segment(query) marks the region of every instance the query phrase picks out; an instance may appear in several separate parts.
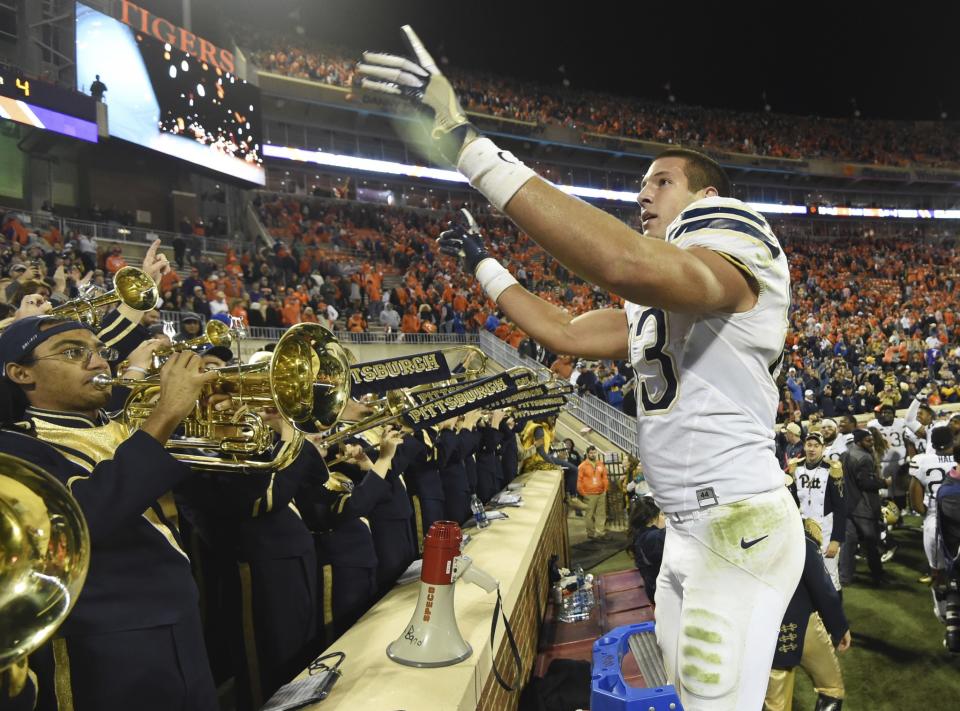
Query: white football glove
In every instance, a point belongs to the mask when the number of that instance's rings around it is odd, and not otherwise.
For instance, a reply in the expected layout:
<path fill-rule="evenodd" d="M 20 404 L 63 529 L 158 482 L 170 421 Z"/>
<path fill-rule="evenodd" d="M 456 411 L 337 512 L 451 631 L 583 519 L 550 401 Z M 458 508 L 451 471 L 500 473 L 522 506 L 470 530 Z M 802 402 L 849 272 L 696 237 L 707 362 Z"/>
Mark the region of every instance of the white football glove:
<path fill-rule="evenodd" d="M 408 24 L 402 27 L 407 45 L 416 61 L 391 54 L 364 52 L 362 61 L 357 64 L 357 70 L 362 75 L 361 86 L 366 89 L 407 99 L 424 112 L 432 122 L 430 134 L 439 151 L 454 166 L 464 146 L 479 136 L 479 132 L 469 122 L 450 83 L 443 75 L 417 35 Z"/>

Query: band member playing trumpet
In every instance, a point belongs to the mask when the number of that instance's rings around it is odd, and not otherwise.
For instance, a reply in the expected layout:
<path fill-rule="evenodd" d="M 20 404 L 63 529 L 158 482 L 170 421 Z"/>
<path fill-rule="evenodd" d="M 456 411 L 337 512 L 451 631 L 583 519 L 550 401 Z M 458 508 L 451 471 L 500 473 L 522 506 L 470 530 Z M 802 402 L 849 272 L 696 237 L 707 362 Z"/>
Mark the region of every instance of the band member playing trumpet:
<path fill-rule="evenodd" d="M 10 411 L 4 414 L 8 424 L 19 423 L 19 433 L 7 437 L 17 445 L 3 448 L 28 460 L 57 459 L 56 463 L 43 465 L 67 485 L 80 505 L 90 527 L 91 567 L 83 594 L 52 644 L 56 683 L 50 693 L 62 707 L 70 699 L 76 709 L 218 709 L 216 694 L 205 651 L 197 605 L 197 591 L 176 530 L 168 522 L 156 500 L 164 493 L 191 476 L 190 469 L 168 454 L 163 445 L 196 402 L 205 384 L 216 377 L 201 370 L 199 357 L 190 352 L 172 356 L 160 373 L 160 396 L 151 416 L 132 435 L 102 412 L 111 391 L 94 386 L 93 377 L 109 373 L 109 361 L 117 354 L 82 323 L 47 317 L 27 317 L 13 323 L 0 336 L 0 365 Z M 58 452 L 52 456 L 44 442 Z"/>
<path fill-rule="evenodd" d="M 314 541 L 293 501 L 306 477 L 318 475 L 325 480 L 327 473 L 312 447 L 307 446 L 284 468 L 252 471 L 200 472 L 176 489 L 177 507 L 210 556 L 204 589 L 210 650 L 218 675 L 235 676 L 238 709 L 257 709 L 283 684 L 292 678 L 308 661 L 318 632 L 316 610 L 317 586 Z M 278 446 L 296 436 L 293 427 L 273 409 L 260 410 L 260 417 L 273 429 Z M 201 356 L 206 368 L 226 366 L 233 354 L 227 348 L 215 347 Z M 233 408 L 228 397 L 224 397 L 215 407 Z"/>

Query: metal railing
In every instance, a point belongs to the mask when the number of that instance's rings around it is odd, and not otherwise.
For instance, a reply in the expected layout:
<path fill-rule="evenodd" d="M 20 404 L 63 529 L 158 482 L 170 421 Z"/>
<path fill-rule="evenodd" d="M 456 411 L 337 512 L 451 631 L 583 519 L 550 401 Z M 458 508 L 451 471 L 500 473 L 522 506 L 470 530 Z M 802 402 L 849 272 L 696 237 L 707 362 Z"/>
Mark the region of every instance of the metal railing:
<path fill-rule="evenodd" d="M 198 253 L 225 253 L 229 246 L 239 246 L 239 240 L 226 238 L 190 235 L 144 227 L 131 226 L 109 223 L 101 223 L 63 218 L 52 218 L 59 223 L 61 234 L 68 235 L 71 230 L 98 239 L 132 243 L 147 244 L 159 238 L 164 246 L 173 247 L 174 240 L 179 237 L 185 240 L 188 249 Z"/>
<path fill-rule="evenodd" d="M 438 344 L 479 344 L 478 334 L 426 334 L 420 333 L 412 334 L 377 332 L 354 333 L 342 330 L 334 330 L 334 336 L 343 343 L 404 345 L 415 344 L 433 345 Z M 265 327 L 247 327 L 245 336 L 251 339 L 273 341 L 279 340 L 289 328 Z M 179 311 L 160 310 L 161 320 L 173 323 L 179 331 L 183 317 L 188 313 Z M 202 327 L 206 319 L 202 315 L 198 314 Z"/>
<path fill-rule="evenodd" d="M 0 211 L 18 215 L 27 228 L 57 227 L 66 240 L 71 230 L 92 238 L 118 242 L 147 244 L 159 238 L 163 244 L 172 247 L 174 239 L 181 235 L 179 233 L 138 226 L 128 226 L 117 223 L 103 223 L 62 217 L 42 212 L 34 212 L 18 208 L 0 206 Z M 227 238 L 186 235 L 187 247 L 199 252 L 224 253 L 230 245 L 239 246 L 238 240 Z"/>
<path fill-rule="evenodd" d="M 572 393 L 568 398 L 567 411 L 593 430 L 626 452 L 633 452 L 636 448 L 637 438 L 636 419 L 593 396 L 582 397 Z M 479 338 L 480 347 L 491 357 L 505 367 L 522 366 L 534 369 L 549 375 L 549 369 L 537 362 L 522 355 L 514 348 L 486 331 L 481 331 Z"/>
<path fill-rule="evenodd" d="M 391 345 L 404 344 L 422 344 L 426 345 L 443 344 L 478 344 L 477 334 L 424 334 L 420 333 L 412 334 L 377 332 L 368 332 L 356 333 L 340 330 L 335 330 L 334 334 L 338 340 L 344 343 L 365 344 L 387 344 Z M 289 329 L 270 327 L 251 327 L 247 329 L 248 337 L 255 339 L 270 340 L 277 340 Z"/>
<path fill-rule="evenodd" d="M 245 219 L 248 231 L 261 239 L 268 248 L 273 249 L 275 242 L 274 238 L 262 223 L 252 202 L 248 202 L 245 212 Z"/>

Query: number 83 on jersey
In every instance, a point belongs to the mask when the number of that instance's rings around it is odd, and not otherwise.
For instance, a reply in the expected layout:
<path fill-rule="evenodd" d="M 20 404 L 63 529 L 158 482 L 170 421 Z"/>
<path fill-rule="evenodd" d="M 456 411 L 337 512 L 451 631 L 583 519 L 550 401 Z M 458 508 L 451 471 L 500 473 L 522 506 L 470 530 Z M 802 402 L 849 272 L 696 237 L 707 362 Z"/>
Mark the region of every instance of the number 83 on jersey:
<path fill-rule="evenodd" d="M 679 397 L 679 371 L 676 360 L 670 349 L 671 321 L 675 317 L 658 308 L 635 308 L 628 311 L 631 361 L 638 378 L 637 400 L 640 411 L 645 415 L 661 415 L 669 412 Z"/>

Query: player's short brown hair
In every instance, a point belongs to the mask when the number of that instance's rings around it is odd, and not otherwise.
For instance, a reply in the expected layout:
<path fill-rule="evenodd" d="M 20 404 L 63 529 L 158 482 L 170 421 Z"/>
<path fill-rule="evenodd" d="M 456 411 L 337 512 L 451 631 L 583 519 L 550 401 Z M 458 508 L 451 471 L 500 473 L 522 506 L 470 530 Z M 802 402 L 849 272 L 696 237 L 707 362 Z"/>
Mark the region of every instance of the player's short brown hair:
<path fill-rule="evenodd" d="M 669 148 L 655 157 L 656 159 L 672 157 L 684 159 L 684 173 L 688 182 L 688 187 L 691 192 L 696 192 L 705 188 L 714 187 L 720 197 L 730 197 L 732 189 L 729 178 L 724 170 L 717 161 L 702 153 L 688 148 Z"/>

